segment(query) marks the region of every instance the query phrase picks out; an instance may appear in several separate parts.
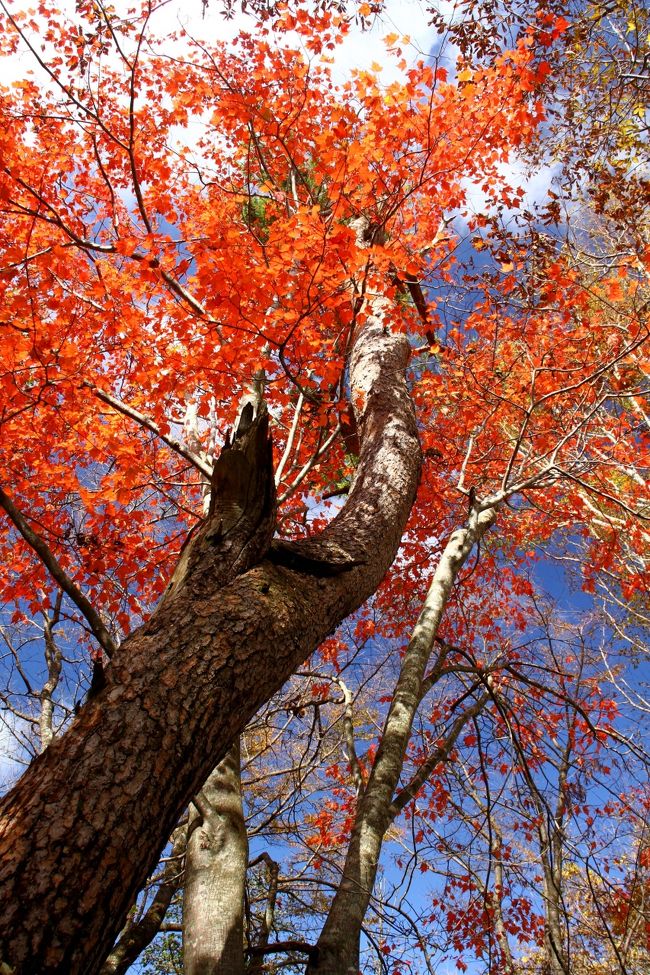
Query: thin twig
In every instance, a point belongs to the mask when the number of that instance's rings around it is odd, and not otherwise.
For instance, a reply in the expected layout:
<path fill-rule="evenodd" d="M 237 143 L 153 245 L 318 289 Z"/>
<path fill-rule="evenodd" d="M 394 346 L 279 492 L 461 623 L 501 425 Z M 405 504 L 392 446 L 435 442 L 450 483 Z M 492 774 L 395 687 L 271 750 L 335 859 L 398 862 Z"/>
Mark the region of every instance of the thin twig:
<path fill-rule="evenodd" d="M 212 474 L 212 466 L 205 461 L 190 449 L 183 446 L 179 441 L 163 433 L 153 420 L 91 383 L 86 381 L 83 385 L 91 390 L 98 398 L 118 411 L 147 429 L 158 437 L 174 451 L 188 461 L 203 474 L 206 478 L 210 478 Z"/>
<path fill-rule="evenodd" d="M 34 531 L 11 499 L 0 486 L 0 504 L 19 532 L 35 552 L 60 587 L 72 600 L 87 621 L 94 636 L 109 657 L 114 653 L 117 647 L 100 616 L 89 601 L 77 587 L 64 570 L 42 537 Z"/>

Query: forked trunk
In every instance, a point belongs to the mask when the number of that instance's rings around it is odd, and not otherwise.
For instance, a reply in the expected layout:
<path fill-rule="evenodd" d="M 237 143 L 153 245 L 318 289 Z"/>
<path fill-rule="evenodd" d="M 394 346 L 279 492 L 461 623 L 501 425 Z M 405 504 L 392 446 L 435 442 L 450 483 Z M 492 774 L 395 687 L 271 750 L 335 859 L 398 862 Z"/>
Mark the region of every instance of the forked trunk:
<path fill-rule="evenodd" d="M 379 318 L 370 318 L 356 336 L 350 367 L 352 400 L 358 408 L 362 450 L 356 480 L 345 508 L 321 534 L 298 544 L 271 544 L 273 529 L 270 447 L 265 416 L 255 420 L 243 443 L 222 454 L 214 480 L 212 511 L 184 552 L 170 591 L 152 617 L 120 647 L 107 671 L 106 687 L 83 707 L 66 734 L 47 747 L 0 805 L 0 961 L 14 967 L 15 975 L 90 975 L 99 971 L 136 895 L 150 873 L 179 816 L 249 720 L 329 633 L 375 590 L 394 558 L 415 494 L 420 464 L 416 425 L 404 377 L 409 348 L 405 338 L 388 334 Z M 244 548 L 254 550 L 256 566 L 239 576 L 237 560 Z M 225 560 L 231 581 L 219 577 Z"/>

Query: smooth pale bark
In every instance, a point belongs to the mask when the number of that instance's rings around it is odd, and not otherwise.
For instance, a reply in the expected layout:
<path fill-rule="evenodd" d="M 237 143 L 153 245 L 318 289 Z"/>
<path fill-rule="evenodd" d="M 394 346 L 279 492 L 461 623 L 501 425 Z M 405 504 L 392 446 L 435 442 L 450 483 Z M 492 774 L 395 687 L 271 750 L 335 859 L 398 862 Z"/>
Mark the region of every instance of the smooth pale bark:
<path fill-rule="evenodd" d="M 502 833 L 494 816 L 490 795 L 486 796 L 487 803 L 483 802 L 474 791 L 472 797 L 481 813 L 484 824 L 482 832 L 489 848 L 488 877 L 492 872 L 494 879 L 491 891 L 486 888 L 486 908 L 492 912 L 494 933 L 501 956 L 499 969 L 500 975 L 517 975 L 517 970 L 511 949 L 504 911 L 504 903 L 508 894 L 507 879 L 504 873 L 504 854 L 505 846 Z"/>
<path fill-rule="evenodd" d="M 47 669 L 47 678 L 42 687 L 40 694 L 40 703 L 39 726 L 41 746 L 41 750 L 45 749 L 54 738 L 53 722 L 54 718 L 54 693 L 60 681 L 62 666 L 62 655 L 54 636 L 54 628 L 59 623 L 63 592 L 59 591 L 52 616 L 46 616 L 44 626 L 45 661 Z"/>
<path fill-rule="evenodd" d="M 515 975 L 515 967 L 504 919 L 503 906 L 504 893 L 505 891 L 502 853 L 503 845 L 500 834 L 494 831 L 494 826 L 492 823 L 492 833 L 493 841 L 491 847 L 491 855 L 494 871 L 494 890 L 489 902 L 494 912 L 494 927 L 497 943 L 502 954 L 501 962 L 503 975 Z"/>
<path fill-rule="evenodd" d="M 388 333 L 379 318 L 370 318 L 356 336 L 350 363 L 351 399 L 357 408 L 362 450 L 355 484 L 344 509 L 322 533 L 301 543 L 271 545 L 273 526 L 269 513 L 268 473 L 226 460 L 213 482 L 213 505 L 207 519 L 183 553 L 171 589 L 148 623 L 133 633 L 114 654 L 103 691 L 85 704 L 67 732 L 40 755 L 0 805 L 0 960 L 14 967 L 16 975 L 98 973 L 136 896 L 153 869 L 178 817 L 247 722 L 330 632 L 377 588 L 394 557 L 415 495 L 420 466 L 420 453 L 414 415 L 404 376 L 409 351 L 406 338 Z M 253 545 L 258 565 L 229 582 L 220 578 L 219 565 L 236 540 L 238 551 Z M 247 524 L 248 538 L 242 543 L 241 518 Z"/>
<path fill-rule="evenodd" d="M 570 969 L 566 960 L 565 947 L 566 936 L 563 930 L 561 896 L 561 861 L 549 862 L 549 857 L 543 857 L 545 917 L 544 944 L 549 975 L 570 975 Z"/>
<path fill-rule="evenodd" d="M 401 810 L 424 783 L 435 767 L 451 750 L 464 724 L 484 706 L 488 696 L 483 697 L 456 719 L 441 745 L 417 773 L 414 780 L 399 796 L 395 796 L 415 715 L 422 697 L 425 673 L 439 626 L 455 580 L 475 545 L 494 522 L 496 511 L 491 508 L 481 512 L 471 511 L 467 526 L 453 532 L 441 556 L 421 612 L 408 645 L 373 767 L 366 787 L 359 800 L 342 876 L 317 944 L 318 950 L 306 971 L 320 975 L 355 975 L 359 970 L 360 936 L 375 881 L 382 844 L 386 831 Z"/>
<path fill-rule="evenodd" d="M 570 740 L 565 747 L 559 770 L 557 788 L 557 799 L 552 817 L 546 818 L 547 810 L 536 790 L 535 799 L 539 812 L 538 831 L 544 882 L 545 927 L 544 939 L 549 975 L 570 975 L 571 971 L 568 949 L 566 922 L 563 916 L 563 884 L 567 777 L 569 773 L 572 758 Z M 532 775 L 528 772 L 529 781 L 532 782 Z"/>
<path fill-rule="evenodd" d="M 248 842 L 242 805 L 240 763 L 240 745 L 239 738 L 208 778 L 200 792 L 191 805 L 186 860 L 183 906 L 183 963 L 185 975 L 244 975 L 244 893 L 248 856 Z"/>

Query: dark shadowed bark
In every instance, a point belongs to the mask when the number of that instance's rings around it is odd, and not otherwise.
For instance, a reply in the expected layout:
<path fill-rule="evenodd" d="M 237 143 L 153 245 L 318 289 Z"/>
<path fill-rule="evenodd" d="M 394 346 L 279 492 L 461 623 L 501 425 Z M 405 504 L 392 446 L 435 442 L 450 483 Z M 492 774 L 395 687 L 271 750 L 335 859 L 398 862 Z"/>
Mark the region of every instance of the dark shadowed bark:
<path fill-rule="evenodd" d="M 415 421 L 404 377 L 408 353 L 407 339 L 387 333 L 380 318 L 371 318 L 358 334 L 351 356 L 350 379 L 363 444 L 355 484 L 344 509 L 322 533 L 302 543 L 272 543 L 273 503 L 268 425 L 264 413 L 217 463 L 211 512 L 184 551 L 170 590 L 148 623 L 132 634 L 113 655 L 104 689 L 84 706 L 66 734 L 49 746 L 0 804 L 0 960 L 14 967 L 16 975 L 98 973 L 137 893 L 152 870 L 180 814 L 250 718 L 327 635 L 376 589 L 395 555 L 415 493 L 420 458 Z M 253 550 L 258 564 L 237 576 Z"/>
<path fill-rule="evenodd" d="M 190 815 L 183 901 L 183 963 L 185 975 L 244 975 L 244 894 L 248 854 L 248 841 L 242 805 L 239 738 L 211 774 L 190 807 Z"/>

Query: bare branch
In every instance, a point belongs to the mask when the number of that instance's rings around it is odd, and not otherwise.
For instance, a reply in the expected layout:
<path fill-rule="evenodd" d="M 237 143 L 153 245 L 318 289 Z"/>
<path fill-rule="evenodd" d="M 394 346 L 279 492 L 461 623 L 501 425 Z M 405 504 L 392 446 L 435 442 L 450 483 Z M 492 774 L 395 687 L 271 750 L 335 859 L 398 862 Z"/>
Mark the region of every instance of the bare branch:
<path fill-rule="evenodd" d="M 189 462 L 206 477 L 210 478 L 212 474 L 212 466 L 206 462 L 190 449 L 185 447 L 176 439 L 163 434 L 155 422 L 134 408 L 129 406 L 110 394 L 100 389 L 90 382 L 85 382 L 82 384 L 90 390 L 101 400 L 154 434 L 173 450 Z"/>
<path fill-rule="evenodd" d="M 0 505 L 23 537 L 41 560 L 59 586 L 75 604 L 87 621 L 93 634 L 102 648 L 110 658 L 115 651 L 116 645 L 97 611 L 65 572 L 45 541 L 34 531 L 8 495 L 0 488 Z"/>

